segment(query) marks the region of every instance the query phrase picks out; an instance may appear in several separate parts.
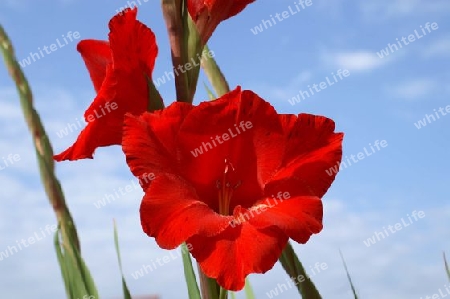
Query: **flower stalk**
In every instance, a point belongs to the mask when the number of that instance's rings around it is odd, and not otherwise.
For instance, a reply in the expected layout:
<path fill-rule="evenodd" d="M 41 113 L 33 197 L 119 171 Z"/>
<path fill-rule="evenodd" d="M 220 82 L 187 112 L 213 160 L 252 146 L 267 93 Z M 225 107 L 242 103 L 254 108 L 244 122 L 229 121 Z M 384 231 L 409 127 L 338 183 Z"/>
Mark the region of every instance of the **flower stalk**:
<path fill-rule="evenodd" d="M 199 278 L 200 284 L 201 298 L 204 299 L 219 299 L 219 293 L 221 288 L 220 288 L 215 279 L 210 278 L 205 275 L 201 269 L 199 264 L 197 264 L 198 266 Z"/>
<path fill-rule="evenodd" d="M 175 75 L 175 81 L 177 100 L 183 102 L 191 103 L 188 76 L 186 72 L 182 72 L 178 73 L 176 70 L 178 66 L 184 66 L 187 61 L 187 41 L 185 31 L 185 24 L 187 17 L 187 12 L 185 0 L 162 0 L 162 9 L 168 33 L 171 50 L 172 63 L 173 65 Z"/>
<path fill-rule="evenodd" d="M 55 243 L 57 255 L 61 270 L 62 275 L 66 286 L 66 293 L 70 299 L 78 298 L 87 294 L 91 295 L 98 299 L 97 290 L 90 274 L 81 256 L 80 245 L 76 228 L 72 217 L 65 200 L 61 185 L 55 174 L 55 164 L 53 158 L 53 150 L 48 137 L 38 114 L 34 108 L 32 91 L 26 78 L 17 61 L 12 44 L 2 26 L 0 26 L 0 48 L 7 68 L 16 85 L 24 117 L 33 140 L 41 178 L 44 188 L 57 219 L 58 223 L 58 230 L 55 235 Z"/>

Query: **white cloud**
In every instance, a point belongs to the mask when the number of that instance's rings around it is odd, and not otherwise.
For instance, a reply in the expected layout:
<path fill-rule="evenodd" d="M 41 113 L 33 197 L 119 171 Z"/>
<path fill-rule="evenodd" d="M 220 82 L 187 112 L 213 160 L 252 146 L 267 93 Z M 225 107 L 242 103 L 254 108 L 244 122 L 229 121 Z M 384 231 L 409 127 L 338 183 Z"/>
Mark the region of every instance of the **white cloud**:
<path fill-rule="evenodd" d="M 322 1 L 314 2 L 314 4 L 317 8 L 318 9 L 325 12 L 329 15 L 334 18 L 341 18 L 345 15 L 344 12 L 344 7 L 347 1 L 345 0 L 334 0 L 332 1 L 326 1 L 328 2 Z"/>
<path fill-rule="evenodd" d="M 400 98 L 408 100 L 412 100 L 424 97 L 430 94 L 436 87 L 437 83 L 429 79 L 417 79 L 415 80 L 407 81 L 399 84 L 398 86 L 388 88 L 388 92 L 394 96 Z"/>
<path fill-rule="evenodd" d="M 339 68 L 342 68 L 357 72 L 370 71 L 378 68 L 390 61 L 389 57 L 384 59 L 380 59 L 375 53 L 369 51 L 363 50 L 359 50 L 357 51 L 353 51 L 332 53 L 324 54 L 323 58 L 325 62 L 333 64 Z"/>
<path fill-rule="evenodd" d="M 0 4 L 4 4 L 7 7 L 16 10 L 22 10 L 26 8 L 31 4 L 37 3 L 35 1 L 29 0 L 3 0 Z M 54 1 L 56 2 L 63 5 L 69 4 L 75 2 L 75 0 L 58 0 Z"/>
<path fill-rule="evenodd" d="M 288 99 L 290 99 L 293 95 L 297 93 L 299 88 L 302 88 L 306 86 L 313 76 L 313 72 L 310 70 L 303 70 L 298 73 L 294 75 L 291 79 L 287 81 L 285 85 L 281 87 L 273 86 L 259 86 L 258 89 L 260 92 L 266 94 L 266 99 L 274 102 L 275 105 L 277 102 L 288 103 Z"/>
<path fill-rule="evenodd" d="M 312 72 L 307 70 L 305 70 L 298 74 L 293 80 L 293 84 L 303 84 L 311 80 L 312 76 Z"/>
<path fill-rule="evenodd" d="M 446 0 L 435 0 L 431 1 L 423 0 L 368 0 L 366 1 L 360 1 L 360 7 L 364 18 L 371 20 L 380 20 L 388 18 L 395 18 L 416 15 L 435 14 L 444 14 L 450 11 L 450 2 Z"/>
<path fill-rule="evenodd" d="M 431 57 L 446 56 L 450 56 L 450 36 L 446 36 L 446 37 L 440 39 L 432 43 L 425 49 L 424 49 L 423 53 L 425 57 Z"/>
<path fill-rule="evenodd" d="M 315 236 L 305 245 L 295 245 L 296 251 L 308 273 L 312 274 L 310 267 L 317 262 L 327 262 L 328 269 L 314 276 L 313 280 L 324 298 L 350 298 L 350 289 L 339 254 L 339 248 L 342 251 L 352 278 L 360 297 L 369 299 L 388 298 L 408 299 L 431 293 L 435 290 L 435 286 L 444 285 L 446 279 L 441 260 L 439 250 L 434 250 L 426 256 L 422 255 L 418 261 L 416 256 L 422 249 L 449 246 L 449 241 L 443 241 L 439 235 L 444 233 L 445 229 L 439 225 L 439 219 L 444 219 L 450 215 L 450 207 L 446 206 L 441 209 L 424 210 L 425 217 L 378 242 L 370 247 L 366 247 L 362 242 L 389 225 L 395 225 L 413 211 L 397 207 L 387 207 L 383 212 L 379 210 L 371 211 L 359 211 L 353 210 L 348 202 L 324 198 L 324 230 L 319 235 Z M 267 277 L 255 277 L 254 281 L 258 281 L 254 288 L 265 291 L 260 293 L 262 299 L 264 292 L 277 287 L 277 283 L 285 283 L 285 276 L 278 265 Z M 296 289 L 290 289 L 279 298 L 294 298 L 298 297 Z M 433 235 L 429 234 L 433 227 L 438 230 Z M 435 240 L 438 244 L 426 243 Z"/>

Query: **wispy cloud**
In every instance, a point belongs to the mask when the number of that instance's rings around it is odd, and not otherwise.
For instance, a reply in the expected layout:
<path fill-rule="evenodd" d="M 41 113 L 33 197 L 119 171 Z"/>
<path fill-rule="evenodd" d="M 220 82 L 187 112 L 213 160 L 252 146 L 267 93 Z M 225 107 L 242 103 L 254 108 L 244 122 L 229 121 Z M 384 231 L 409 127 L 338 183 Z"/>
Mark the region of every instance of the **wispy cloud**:
<path fill-rule="evenodd" d="M 293 96 L 293 94 L 297 93 L 299 88 L 305 86 L 310 81 L 313 76 L 313 72 L 310 70 L 303 70 L 293 76 L 291 80 L 287 81 L 283 86 L 260 86 L 258 89 L 264 94 L 266 94 L 267 98 L 274 102 L 274 103 L 278 102 L 287 103 L 287 100 Z"/>
<path fill-rule="evenodd" d="M 431 1 L 423 0 L 368 0 L 366 1 L 360 1 L 360 8 L 365 19 L 372 20 L 380 20 L 388 18 L 396 18 L 416 15 L 433 14 L 444 14 L 450 11 L 450 2 L 446 0 L 435 0 Z"/>
<path fill-rule="evenodd" d="M 407 100 L 414 100 L 428 96 L 435 88 L 438 84 L 434 81 L 429 79 L 414 79 L 416 80 L 406 81 L 401 83 L 396 86 L 388 88 L 388 92 L 395 97 Z"/>
<path fill-rule="evenodd" d="M 358 50 L 356 51 L 339 52 L 333 53 L 325 54 L 323 58 L 326 63 L 330 63 L 334 65 L 339 68 L 344 68 L 353 71 L 359 72 L 370 71 L 381 67 L 393 59 L 381 59 L 373 52 L 365 50 Z"/>
<path fill-rule="evenodd" d="M 428 58 L 442 56 L 450 56 L 450 36 L 446 36 L 442 38 L 435 41 L 427 46 L 423 51 L 423 55 Z"/>

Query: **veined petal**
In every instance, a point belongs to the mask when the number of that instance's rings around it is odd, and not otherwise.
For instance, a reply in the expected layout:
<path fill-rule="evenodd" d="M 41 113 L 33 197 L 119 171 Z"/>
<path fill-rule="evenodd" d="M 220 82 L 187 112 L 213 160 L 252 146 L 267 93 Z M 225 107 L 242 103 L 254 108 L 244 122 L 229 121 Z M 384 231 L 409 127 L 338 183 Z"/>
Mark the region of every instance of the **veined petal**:
<path fill-rule="evenodd" d="M 333 121 L 325 117 L 306 114 L 300 114 L 295 123 L 291 119 L 285 122 L 285 128 L 287 137 L 286 146 L 286 150 L 283 157 L 283 162 L 279 170 L 266 187 L 267 194 L 280 191 L 284 191 L 289 192 L 292 197 L 297 196 L 313 196 L 322 197 L 326 192 L 334 180 L 336 173 L 328 174 L 327 171 L 330 167 L 334 167 L 342 159 L 342 144 L 343 134 L 334 132 L 335 125 Z"/>
<path fill-rule="evenodd" d="M 86 115 L 87 126 L 81 131 L 74 144 L 61 153 L 54 156 L 55 161 L 86 159 L 93 159 L 93 154 L 97 147 L 104 146 L 108 146 L 116 144 L 120 144 L 121 136 L 121 122 L 117 120 L 122 118 L 122 116 L 116 107 L 117 103 L 104 101 L 104 104 L 91 111 L 92 114 Z M 114 89 L 105 87 L 115 85 L 115 81 L 111 65 L 108 65 L 107 70 L 107 75 L 102 88 L 103 92 L 99 93 L 98 97 L 107 97 L 106 92 L 110 92 Z"/>
<path fill-rule="evenodd" d="M 287 243 L 288 238 L 278 227 L 257 228 L 248 223 L 244 223 L 234 228 L 230 227 L 218 235 L 211 237 L 207 237 L 203 235 L 196 235 L 189 239 L 188 243 L 192 245 L 191 253 L 199 264 L 203 272 L 209 277 L 216 279 L 219 284 L 226 289 L 233 291 L 239 291 L 244 287 L 246 276 L 252 273 L 264 273 L 271 269 L 278 259 Z"/>
<path fill-rule="evenodd" d="M 215 181 L 223 177 L 225 162 L 232 164 L 233 171 L 230 171 L 227 177 L 232 184 L 241 184 L 233 192 L 233 196 L 231 204 L 231 211 L 235 205 L 239 204 L 249 208 L 262 196 L 265 183 L 270 179 L 280 165 L 284 148 L 284 134 L 275 110 L 272 106 L 250 91 L 242 91 L 238 88 L 215 101 L 202 103 L 188 114 L 180 129 L 179 142 L 183 173 L 199 190 L 206 188 L 216 189 Z M 205 189 L 205 195 L 209 193 Z"/>
<path fill-rule="evenodd" d="M 140 208 L 141 219 L 141 223 L 144 230 L 149 236 L 154 237 L 159 246 L 166 249 L 174 249 L 195 234 L 200 234 L 206 236 L 214 236 L 226 229 L 233 217 L 229 216 L 223 216 L 216 213 L 204 203 L 198 199 L 195 189 L 187 182 L 181 178 L 173 175 L 159 175 L 150 185 L 146 192 Z"/>
<path fill-rule="evenodd" d="M 306 243 L 313 234 L 319 233 L 322 229 L 323 206 L 320 198 L 311 196 L 304 196 L 285 199 L 267 199 L 260 202 L 250 209 L 241 211 L 235 209 L 234 215 L 237 220 L 241 219 L 249 222 L 256 227 L 261 228 L 276 226 L 292 239 L 299 243 Z"/>
<path fill-rule="evenodd" d="M 96 92 L 99 91 L 106 76 L 106 72 L 108 64 L 112 63 L 111 50 L 108 41 L 90 40 L 83 40 L 78 43 L 77 48 L 83 59 L 88 70 Z"/>
<path fill-rule="evenodd" d="M 206 43 L 220 22 L 221 22 L 239 13 L 249 4 L 256 0 L 188 0 L 188 10 L 192 18 L 196 24 L 198 30 L 203 42 Z"/>
<path fill-rule="evenodd" d="M 176 102 L 165 109 L 151 113 L 145 113 L 138 118 L 129 114 L 125 116 L 122 145 L 130 169 L 136 177 L 141 178 L 150 173 L 154 173 L 156 177 L 161 174 L 168 173 L 177 174 L 179 171 L 179 164 L 176 147 L 176 140 L 179 128 L 186 115 L 192 110 L 193 106 L 186 103 Z M 145 191 L 148 186 L 148 182 L 140 182 Z"/>
<path fill-rule="evenodd" d="M 96 122 L 95 126 L 96 130 L 84 130 L 75 143 L 61 154 L 55 156 L 55 160 L 59 161 L 66 160 L 74 160 L 93 157 L 94 151 L 99 147 L 120 144 L 122 139 L 122 127 L 124 115 L 128 113 L 139 115 L 147 111 L 149 98 L 148 81 L 151 77 L 157 53 L 156 41 L 153 32 L 140 22 L 136 20 L 137 9 L 128 9 L 112 18 L 109 25 L 111 31 L 109 35 L 112 61 L 107 65 L 104 79 L 93 102 L 88 108 L 84 115 L 86 121 L 91 125 Z M 105 47 L 95 43 L 96 47 L 92 48 L 99 51 L 98 56 L 89 51 L 83 56 L 85 60 L 96 87 L 100 86 L 101 66 L 104 61 L 99 58 L 105 56 Z M 86 52 L 86 47 L 93 43 L 87 41 L 80 45 L 82 52 Z"/>
<path fill-rule="evenodd" d="M 132 74 L 138 70 L 150 77 L 153 71 L 158 50 L 154 33 L 144 24 L 137 20 L 137 7 L 133 9 L 127 9 L 112 18 L 109 24 L 110 31 L 109 36 L 110 45 L 114 61 L 114 69 L 123 70 Z"/>
<path fill-rule="evenodd" d="M 75 143 L 60 154 L 54 156 L 55 161 L 72 160 L 74 156 L 78 158 L 75 159 L 91 159 L 93 158 L 92 154 L 98 146 L 107 146 L 117 144 L 117 140 L 120 140 L 120 135 L 117 135 L 118 129 L 105 132 L 104 128 L 108 126 L 106 116 L 105 118 L 97 120 L 88 124 L 80 133 Z M 92 136 L 97 136 L 94 140 Z"/>

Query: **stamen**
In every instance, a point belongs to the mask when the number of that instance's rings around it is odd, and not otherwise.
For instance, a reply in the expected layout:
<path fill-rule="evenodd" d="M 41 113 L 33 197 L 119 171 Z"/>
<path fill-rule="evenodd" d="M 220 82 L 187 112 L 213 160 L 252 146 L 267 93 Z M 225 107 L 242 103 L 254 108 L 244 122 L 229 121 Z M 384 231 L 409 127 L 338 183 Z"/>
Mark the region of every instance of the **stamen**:
<path fill-rule="evenodd" d="M 225 163 L 222 181 L 216 180 L 216 186 L 219 190 L 218 198 L 219 202 L 219 213 L 223 215 L 229 215 L 230 213 L 229 208 L 230 210 L 230 204 L 233 193 L 233 191 L 241 185 L 242 181 L 238 181 L 236 184 L 232 185 L 232 183 L 228 181 L 227 175 L 231 172 L 235 172 L 235 169 L 232 164 L 232 163 L 225 159 Z"/>

